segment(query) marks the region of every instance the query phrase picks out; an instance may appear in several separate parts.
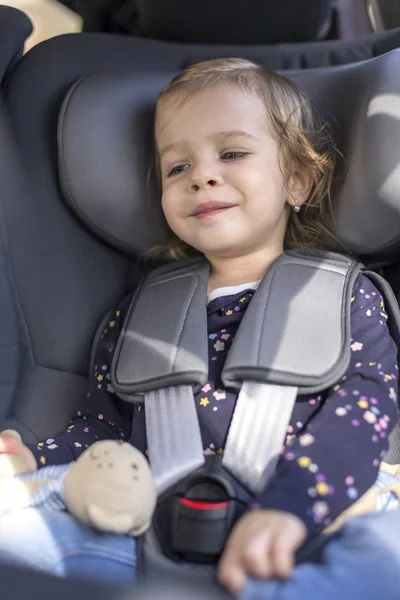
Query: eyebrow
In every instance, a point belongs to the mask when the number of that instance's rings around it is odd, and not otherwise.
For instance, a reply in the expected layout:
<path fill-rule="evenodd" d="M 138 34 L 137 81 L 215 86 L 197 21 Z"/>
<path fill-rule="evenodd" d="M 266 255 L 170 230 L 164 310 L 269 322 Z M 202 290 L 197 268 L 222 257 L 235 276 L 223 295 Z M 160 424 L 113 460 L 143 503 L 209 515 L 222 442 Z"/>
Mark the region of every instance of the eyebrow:
<path fill-rule="evenodd" d="M 211 138 L 219 138 L 223 140 L 230 138 L 240 138 L 238 137 L 244 138 L 250 141 L 257 142 L 260 140 L 248 132 L 240 130 L 232 130 L 230 131 L 222 131 L 212 135 Z M 173 149 L 178 146 L 181 142 L 177 142 L 168 145 L 159 152 L 160 159 L 169 151 Z"/>
<path fill-rule="evenodd" d="M 223 131 L 216 134 L 216 137 L 220 137 L 220 138 L 224 139 L 232 137 L 242 137 L 247 139 L 250 141 L 254 141 L 258 142 L 259 141 L 256 137 L 249 133 L 242 130 L 233 130 L 231 131 Z"/>

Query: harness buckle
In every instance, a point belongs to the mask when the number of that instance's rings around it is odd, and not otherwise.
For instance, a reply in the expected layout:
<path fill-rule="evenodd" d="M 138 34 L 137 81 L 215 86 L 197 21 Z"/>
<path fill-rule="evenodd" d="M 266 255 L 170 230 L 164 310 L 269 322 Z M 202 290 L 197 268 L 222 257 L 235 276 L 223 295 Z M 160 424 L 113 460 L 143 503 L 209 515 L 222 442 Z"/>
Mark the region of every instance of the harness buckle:
<path fill-rule="evenodd" d="M 173 560 L 200 563 L 215 563 L 223 551 L 227 539 L 236 521 L 245 511 L 251 499 L 250 495 L 244 487 L 225 470 L 219 457 L 210 457 L 204 466 L 189 475 L 177 484 L 165 492 L 159 500 L 154 516 L 154 528 L 164 554 Z"/>

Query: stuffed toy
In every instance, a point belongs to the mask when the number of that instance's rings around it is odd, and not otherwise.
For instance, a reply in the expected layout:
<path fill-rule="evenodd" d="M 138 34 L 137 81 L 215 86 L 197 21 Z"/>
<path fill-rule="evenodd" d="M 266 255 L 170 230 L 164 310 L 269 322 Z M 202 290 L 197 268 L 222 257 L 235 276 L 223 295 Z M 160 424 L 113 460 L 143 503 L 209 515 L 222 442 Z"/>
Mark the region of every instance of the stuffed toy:
<path fill-rule="evenodd" d="M 39 507 L 44 505 L 51 508 L 57 508 L 66 510 L 82 522 L 100 531 L 137 537 L 146 531 L 150 524 L 157 497 L 156 491 L 149 465 L 143 454 L 128 443 L 112 440 L 105 440 L 94 443 L 74 462 L 67 465 L 44 467 L 33 473 L 28 473 L 25 462 L 21 457 L 14 455 L 2 455 L 0 463 L 0 514 L 26 507 Z M 21 437 L 11 429 L 1 433 Z"/>

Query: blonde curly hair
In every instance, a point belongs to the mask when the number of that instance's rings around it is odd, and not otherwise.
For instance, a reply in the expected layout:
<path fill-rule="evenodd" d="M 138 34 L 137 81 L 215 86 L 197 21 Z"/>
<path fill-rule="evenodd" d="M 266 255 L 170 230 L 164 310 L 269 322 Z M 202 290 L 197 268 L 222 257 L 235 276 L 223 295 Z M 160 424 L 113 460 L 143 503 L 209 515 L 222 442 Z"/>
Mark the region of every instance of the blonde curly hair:
<path fill-rule="evenodd" d="M 223 84 L 234 85 L 243 90 L 257 94 L 263 100 L 270 129 L 278 144 L 280 155 L 280 167 L 287 183 L 294 170 L 307 170 L 310 175 L 312 184 L 309 195 L 302 207 L 300 212 L 290 211 L 284 243 L 285 249 L 311 247 L 337 249 L 338 243 L 330 228 L 332 224 L 331 200 L 337 161 L 340 155 L 329 134 L 327 124 L 321 121 L 308 98 L 291 80 L 246 59 L 230 58 L 210 60 L 189 66 L 176 76 L 160 93 L 156 106 L 155 121 L 160 110 L 164 104 L 177 96 L 183 96 L 183 102 L 198 92 L 210 87 Z M 166 241 L 151 250 L 149 254 L 153 256 L 163 255 L 168 259 L 176 260 L 200 254 L 199 252 L 181 240 L 167 227 L 168 233 Z M 161 181 L 157 148 L 154 142 L 154 163 L 150 175 L 155 168 L 158 183 Z"/>

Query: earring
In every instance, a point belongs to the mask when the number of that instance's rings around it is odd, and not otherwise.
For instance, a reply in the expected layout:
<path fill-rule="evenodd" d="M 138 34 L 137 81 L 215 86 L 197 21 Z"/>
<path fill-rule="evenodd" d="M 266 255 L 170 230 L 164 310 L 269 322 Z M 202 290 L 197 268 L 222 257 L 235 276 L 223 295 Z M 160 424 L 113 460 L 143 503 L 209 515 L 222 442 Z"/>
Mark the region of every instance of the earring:
<path fill-rule="evenodd" d="M 299 213 L 301 209 L 301 206 L 298 201 L 296 201 L 294 207 L 293 205 L 293 210 L 297 213 Z"/>

